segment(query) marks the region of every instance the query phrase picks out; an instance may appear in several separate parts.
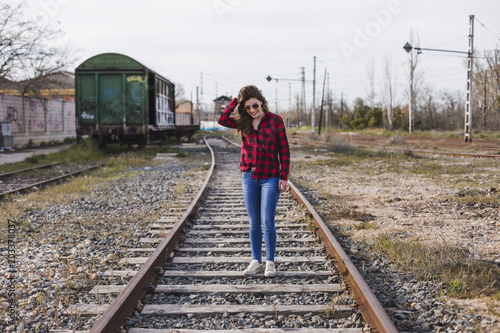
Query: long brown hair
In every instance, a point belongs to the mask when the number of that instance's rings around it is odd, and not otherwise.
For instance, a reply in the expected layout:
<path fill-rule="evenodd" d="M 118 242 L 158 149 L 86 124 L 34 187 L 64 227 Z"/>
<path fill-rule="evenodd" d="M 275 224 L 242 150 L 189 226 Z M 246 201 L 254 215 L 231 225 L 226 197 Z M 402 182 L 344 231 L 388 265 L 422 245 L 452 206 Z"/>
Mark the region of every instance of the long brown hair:
<path fill-rule="evenodd" d="M 252 127 L 252 123 L 253 119 L 245 110 L 245 102 L 250 99 L 254 98 L 258 99 L 261 103 L 261 107 L 264 112 L 268 111 L 267 101 L 266 100 L 259 89 L 254 85 L 250 85 L 242 88 L 240 90 L 237 97 L 238 105 L 234 117 L 235 123 L 236 121 L 238 131 L 240 131 L 246 136 L 250 135 Z"/>

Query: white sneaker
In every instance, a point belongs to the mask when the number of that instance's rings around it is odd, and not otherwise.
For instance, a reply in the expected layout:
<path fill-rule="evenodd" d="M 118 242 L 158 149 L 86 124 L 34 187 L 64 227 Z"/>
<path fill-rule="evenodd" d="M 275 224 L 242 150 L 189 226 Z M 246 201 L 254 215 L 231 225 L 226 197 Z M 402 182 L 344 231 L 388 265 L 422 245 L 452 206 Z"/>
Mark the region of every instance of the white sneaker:
<path fill-rule="evenodd" d="M 253 275 L 261 273 L 264 271 L 264 266 L 257 260 L 252 260 L 252 261 L 247 268 L 247 269 L 244 270 L 244 275 Z"/>
<path fill-rule="evenodd" d="M 271 261 L 266 261 L 266 265 L 265 274 L 266 277 L 275 277 L 277 273 L 276 272 L 275 267 L 275 263 Z"/>

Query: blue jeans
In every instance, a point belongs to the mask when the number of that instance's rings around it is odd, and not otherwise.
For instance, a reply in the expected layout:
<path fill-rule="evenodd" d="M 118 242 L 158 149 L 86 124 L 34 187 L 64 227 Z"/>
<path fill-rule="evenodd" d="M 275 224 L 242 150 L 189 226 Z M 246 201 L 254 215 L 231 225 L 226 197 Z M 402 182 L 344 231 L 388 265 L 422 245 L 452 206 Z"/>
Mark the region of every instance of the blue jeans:
<path fill-rule="evenodd" d="M 264 229 L 264 236 L 266 248 L 266 260 L 274 262 L 276 247 L 276 238 L 275 217 L 277 205 L 280 193 L 278 187 L 279 177 L 275 177 L 266 179 L 254 179 L 251 172 L 244 172 L 242 176 L 242 186 L 245 205 L 249 221 L 249 233 L 253 259 L 262 262 L 262 226 Z"/>

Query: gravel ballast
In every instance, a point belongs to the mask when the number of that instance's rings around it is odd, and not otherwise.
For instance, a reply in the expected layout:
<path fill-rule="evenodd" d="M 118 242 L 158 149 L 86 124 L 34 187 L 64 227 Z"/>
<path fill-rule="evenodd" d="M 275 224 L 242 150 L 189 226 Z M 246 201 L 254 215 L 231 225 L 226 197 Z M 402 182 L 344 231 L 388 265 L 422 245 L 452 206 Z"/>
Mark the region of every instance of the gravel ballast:
<path fill-rule="evenodd" d="M 48 204 L 41 208 L 35 203 L 32 209 L 27 209 L 16 218 L 15 233 L 16 276 L 9 268 L 7 258 L 9 248 L 2 245 L 2 258 L 0 264 L 0 298 L 2 305 L 0 312 L 0 332 L 46 332 L 50 329 L 90 329 L 87 319 L 68 312 L 69 304 L 86 303 L 88 293 L 94 285 L 101 283 L 103 272 L 110 269 L 124 269 L 117 263 L 125 256 L 127 248 L 139 247 L 139 239 L 150 224 L 166 213 L 178 197 L 193 193 L 198 190 L 206 176 L 210 155 L 201 145 L 197 150 L 192 149 L 187 157 L 171 157 L 153 162 L 147 166 L 129 168 L 107 181 L 95 184 L 90 191 L 85 191 L 69 202 Z M 15 284 L 18 316 L 16 325 L 8 320 L 9 293 Z M 26 200 L 21 196 L 18 200 Z"/>
<path fill-rule="evenodd" d="M 35 204 L 21 213 L 14 228 L 17 242 L 15 246 L 17 276 L 8 267 L 9 247 L 3 242 L 8 238 L 7 220 L 3 226 L 2 257 L 0 264 L 0 332 L 46 332 L 50 329 L 90 329 L 96 318 L 85 318 L 67 312 L 70 304 L 96 300 L 87 294 L 95 285 L 103 282 L 102 272 L 111 269 L 125 269 L 117 263 L 126 255 L 126 249 L 140 246 L 139 239 L 150 223 L 168 212 L 176 197 L 196 192 L 205 177 L 209 155 L 201 150 L 189 152 L 186 158 L 171 157 L 144 167 L 130 168 L 124 174 L 94 186 L 90 192 L 81 195 L 71 202 L 55 203 L 41 208 Z M 370 224 L 378 226 L 372 229 L 357 228 L 359 221 L 344 219 L 339 221 L 325 220 L 334 230 L 344 230 L 343 236 L 338 236 L 353 261 L 401 332 L 500 332 L 500 322 L 480 299 L 460 300 L 448 296 L 443 285 L 435 282 L 419 280 L 411 274 L 402 271 L 390 260 L 370 251 L 364 244 L 369 239 L 389 230 L 395 230 L 402 235 L 417 235 L 423 239 L 439 239 L 443 237 L 457 243 L 471 244 L 475 254 L 483 256 L 485 260 L 498 261 L 500 257 L 498 233 L 498 209 L 490 206 L 468 208 L 458 203 L 436 199 L 458 195 L 454 188 L 438 186 L 435 181 L 421 177 L 391 173 L 390 167 L 381 162 L 377 165 L 327 167 L 309 162 L 330 158 L 327 154 L 304 153 L 293 149 L 291 179 L 300 186 L 321 215 L 327 216 L 331 207 L 325 197 L 327 193 L 347 198 L 346 205 L 370 217 Z M 236 315 L 222 315 L 215 320 L 203 318 L 205 322 L 197 328 L 223 328 L 217 325 L 226 321 L 229 326 L 246 327 L 275 327 L 276 321 L 286 319 L 246 314 Z M 15 326 L 8 320 L 9 295 L 15 282 L 18 322 Z M 152 323 L 152 326 L 189 327 L 195 318 L 185 317 L 182 322 Z M 305 316 L 285 323 L 287 328 L 300 327 L 300 321 L 319 322 L 317 316 Z M 376 167 L 379 171 L 372 175 L 363 174 L 363 170 Z M 353 323 L 361 320 L 357 314 L 350 319 Z M 217 298 L 207 298 L 207 302 L 217 302 Z M 258 302 L 274 302 L 270 298 Z M 452 159 L 445 159 L 442 163 L 447 164 Z M 307 163 L 297 168 L 303 161 Z"/>

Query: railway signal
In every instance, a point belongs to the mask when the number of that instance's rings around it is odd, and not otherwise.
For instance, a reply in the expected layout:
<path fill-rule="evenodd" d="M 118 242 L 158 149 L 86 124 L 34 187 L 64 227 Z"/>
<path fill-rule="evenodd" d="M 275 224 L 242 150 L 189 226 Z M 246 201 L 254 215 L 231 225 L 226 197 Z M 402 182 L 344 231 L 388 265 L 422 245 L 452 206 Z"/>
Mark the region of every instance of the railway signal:
<path fill-rule="evenodd" d="M 306 113 L 305 98 L 305 83 L 307 82 L 311 82 L 315 83 L 315 81 L 313 80 L 305 80 L 305 68 L 300 66 L 301 70 L 301 79 L 286 79 L 274 78 L 269 75 L 265 79 L 269 82 L 273 80 L 277 82 L 282 81 L 300 81 L 302 86 L 301 97 L 301 103 L 298 120 L 298 126 L 301 126 L 301 115 L 304 114 L 304 118 Z M 313 115 L 314 113 L 314 107 L 313 109 Z M 313 99 L 314 101 L 314 97 L 313 95 Z M 314 131 L 314 127 L 313 125 L 313 129 Z"/>
<path fill-rule="evenodd" d="M 468 52 L 460 51 L 437 49 L 414 47 L 407 42 L 403 47 L 406 52 L 410 53 L 413 49 L 417 50 L 417 54 L 421 54 L 422 50 L 440 52 L 444 52 L 466 54 L 468 55 L 467 62 L 467 88 L 465 112 L 465 123 L 464 134 L 465 142 L 472 142 L 472 125 L 473 93 L 473 53 L 474 51 L 473 47 L 474 25 L 474 15 L 469 15 L 469 37 Z M 409 133 L 412 134 L 412 125 L 413 85 L 413 70 L 410 73 L 410 93 L 409 116 Z M 411 61 L 409 66 L 412 66 Z"/>

